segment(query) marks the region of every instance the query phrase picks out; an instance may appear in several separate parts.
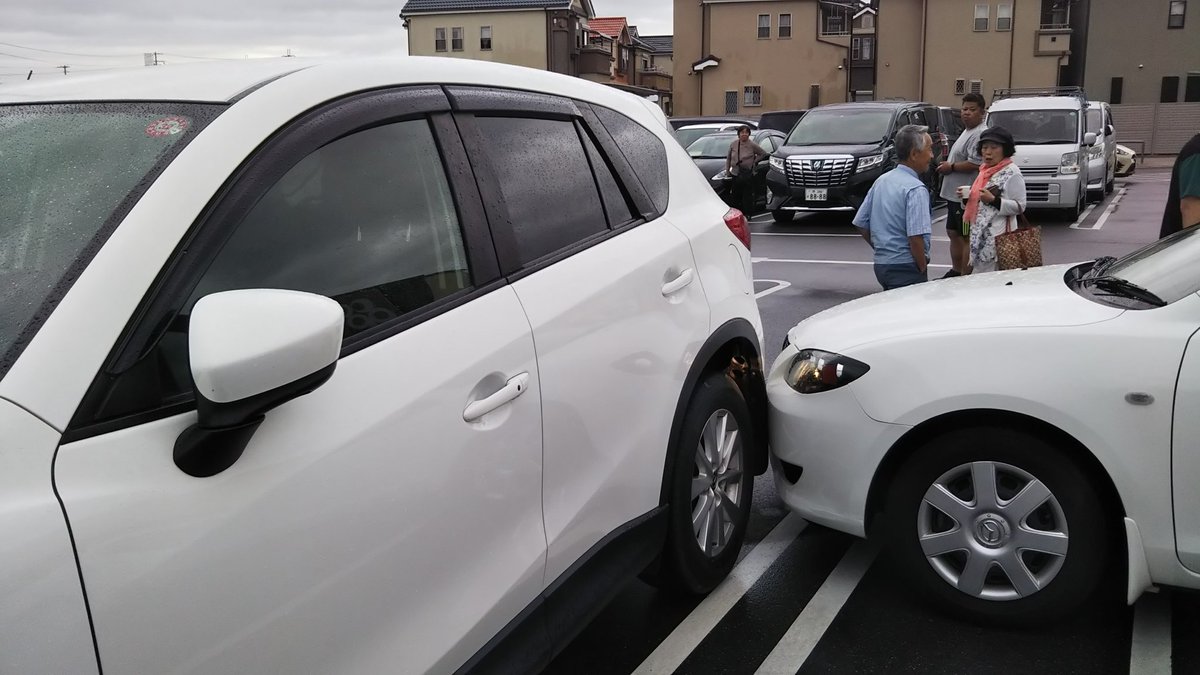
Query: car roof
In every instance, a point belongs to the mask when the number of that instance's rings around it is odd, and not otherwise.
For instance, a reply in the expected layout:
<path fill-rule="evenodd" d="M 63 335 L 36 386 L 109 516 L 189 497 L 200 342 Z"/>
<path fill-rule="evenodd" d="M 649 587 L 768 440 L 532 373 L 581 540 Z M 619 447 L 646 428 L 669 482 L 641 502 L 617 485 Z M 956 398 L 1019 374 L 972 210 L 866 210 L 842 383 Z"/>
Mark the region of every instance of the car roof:
<path fill-rule="evenodd" d="M 1078 110 L 1081 106 L 1080 99 L 1074 97 L 1052 96 L 1036 96 L 1034 97 L 1018 97 L 1001 99 L 992 103 L 989 112 L 997 112 L 1023 110 L 1052 110 L 1056 109 L 1069 110 Z"/>
<path fill-rule="evenodd" d="M 854 102 L 827 104 L 811 110 L 808 112 L 814 112 L 818 110 L 836 109 L 875 108 L 890 110 L 895 110 L 903 108 L 917 106 L 932 107 L 931 104 L 921 102 L 909 101 L 872 101 L 870 102 Z"/>
<path fill-rule="evenodd" d="M 105 72 L 46 78 L 3 87 L 0 91 L 0 104 L 109 101 L 177 101 L 231 103 L 260 89 L 304 89 L 316 84 L 335 97 L 385 87 L 436 83 L 445 85 L 508 87 L 574 98 L 602 105 L 667 128 L 666 118 L 656 104 L 617 89 L 575 77 L 528 68 L 475 60 L 439 57 L 394 57 L 335 59 L 280 58 L 257 59 L 121 69 Z"/>

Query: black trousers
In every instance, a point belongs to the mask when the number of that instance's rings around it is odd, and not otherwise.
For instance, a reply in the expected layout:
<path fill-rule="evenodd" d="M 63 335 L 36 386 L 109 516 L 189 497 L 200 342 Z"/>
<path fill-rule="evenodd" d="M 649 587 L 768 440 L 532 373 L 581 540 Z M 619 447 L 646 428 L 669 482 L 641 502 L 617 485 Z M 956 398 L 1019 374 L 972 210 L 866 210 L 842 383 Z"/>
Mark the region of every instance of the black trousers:
<path fill-rule="evenodd" d="M 742 169 L 737 176 L 734 176 L 730 187 L 731 191 L 732 203 L 748 217 L 753 214 L 755 207 L 755 201 L 753 174 L 752 170 Z"/>

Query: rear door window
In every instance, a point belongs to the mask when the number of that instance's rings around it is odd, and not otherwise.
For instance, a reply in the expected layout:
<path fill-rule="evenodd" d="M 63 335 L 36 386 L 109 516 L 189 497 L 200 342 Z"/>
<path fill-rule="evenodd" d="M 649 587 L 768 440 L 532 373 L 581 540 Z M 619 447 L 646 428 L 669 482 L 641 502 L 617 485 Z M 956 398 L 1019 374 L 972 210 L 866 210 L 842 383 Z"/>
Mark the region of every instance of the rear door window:
<path fill-rule="evenodd" d="M 476 122 L 485 143 L 512 226 L 519 262 L 523 267 L 609 230 L 600 193 L 576 124 L 565 120 L 509 117 L 477 117 Z"/>
<path fill-rule="evenodd" d="M 596 105 L 592 109 L 614 140 L 627 161 L 631 166 L 659 214 L 666 211 L 669 199 L 669 174 L 665 149 L 659 137 L 643 126 L 626 116 L 609 109 Z M 740 125 L 730 125 L 734 128 Z"/>

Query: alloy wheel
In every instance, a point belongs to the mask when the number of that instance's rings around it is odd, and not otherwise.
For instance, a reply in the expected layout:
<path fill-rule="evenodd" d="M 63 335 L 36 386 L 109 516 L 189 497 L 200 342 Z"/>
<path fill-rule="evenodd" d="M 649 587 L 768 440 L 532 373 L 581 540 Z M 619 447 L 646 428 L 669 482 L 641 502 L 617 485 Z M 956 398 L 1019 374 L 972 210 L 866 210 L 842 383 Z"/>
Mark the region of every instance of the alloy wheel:
<path fill-rule="evenodd" d="M 943 580 L 964 593 L 983 600 L 1004 601 L 1015 600 L 1033 595 L 1050 584 L 1062 569 L 1068 551 L 1069 537 L 1067 522 L 1060 502 L 1042 481 L 1018 467 L 998 462 L 979 461 L 960 465 L 943 474 L 926 490 L 918 511 L 917 532 L 920 546 L 929 564 Z"/>
<path fill-rule="evenodd" d="M 719 409 L 712 413 L 705 425 L 696 448 L 691 488 L 692 525 L 697 544 L 707 557 L 716 557 L 722 553 L 734 536 L 742 496 L 743 446 L 736 419 L 729 410 Z"/>

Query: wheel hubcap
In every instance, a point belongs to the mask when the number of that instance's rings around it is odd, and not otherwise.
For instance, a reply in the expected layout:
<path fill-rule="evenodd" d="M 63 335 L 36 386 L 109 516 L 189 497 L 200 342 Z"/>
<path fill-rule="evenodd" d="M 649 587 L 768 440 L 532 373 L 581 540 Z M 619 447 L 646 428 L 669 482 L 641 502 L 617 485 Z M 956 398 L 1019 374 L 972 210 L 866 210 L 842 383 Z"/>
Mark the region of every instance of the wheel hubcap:
<path fill-rule="evenodd" d="M 722 409 L 713 413 L 704 426 L 695 454 L 691 491 L 691 503 L 693 530 L 698 546 L 708 557 L 714 557 L 723 552 L 733 536 L 742 496 L 741 483 L 743 470 L 742 445 L 736 420 L 729 411 Z"/>
<path fill-rule="evenodd" d="M 1067 522 L 1059 501 L 1042 482 L 1021 468 L 1001 463 L 984 461 L 960 465 L 942 475 L 927 489 L 918 511 L 918 539 L 928 562 L 943 580 L 965 593 L 981 599 L 1004 601 L 1026 597 L 1046 587 L 1060 572 L 1067 553 L 1069 540 Z"/>

